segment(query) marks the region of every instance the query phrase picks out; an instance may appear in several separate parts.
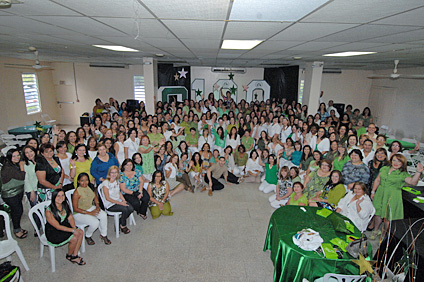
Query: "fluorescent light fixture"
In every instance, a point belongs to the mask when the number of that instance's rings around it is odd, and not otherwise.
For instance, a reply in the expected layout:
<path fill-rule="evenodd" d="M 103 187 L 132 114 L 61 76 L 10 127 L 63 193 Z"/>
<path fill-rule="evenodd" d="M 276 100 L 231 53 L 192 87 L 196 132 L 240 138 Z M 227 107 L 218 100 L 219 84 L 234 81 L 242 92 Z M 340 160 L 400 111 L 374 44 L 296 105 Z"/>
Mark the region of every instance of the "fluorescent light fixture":
<path fill-rule="evenodd" d="M 122 46 L 104 45 L 92 45 L 95 47 L 102 48 L 115 51 L 126 52 L 139 52 L 139 51 L 134 49 Z"/>
<path fill-rule="evenodd" d="M 224 40 L 222 45 L 221 48 L 222 49 L 233 49 L 244 50 L 248 50 L 253 48 L 262 42 L 264 42 L 261 40 Z"/>
<path fill-rule="evenodd" d="M 377 52 L 359 52 L 349 51 L 347 52 L 342 52 L 338 53 L 328 54 L 323 55 L 323 56 L 334 57 L 345 57 L 354 56 L 363 55 L 374 54 Z"/>

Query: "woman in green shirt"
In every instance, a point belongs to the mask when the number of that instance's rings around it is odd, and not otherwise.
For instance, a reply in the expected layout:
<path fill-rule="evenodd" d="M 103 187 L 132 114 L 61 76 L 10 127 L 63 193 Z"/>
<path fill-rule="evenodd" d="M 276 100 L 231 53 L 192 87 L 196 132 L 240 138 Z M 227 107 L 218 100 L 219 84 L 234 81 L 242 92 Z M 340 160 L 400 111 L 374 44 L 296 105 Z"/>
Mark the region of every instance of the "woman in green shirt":
<path fill-rule="evenodd" d="M 341 198 L 343 198 L 346 193 L 346 190 L 343 184 L 343 180 L 341 172 L 337 170 L 333 170 L 330 175 L 330 179 L 325 186 L 321 192 L 317 192 L 313 198 L 308 201 L 309 206 L 316 206 L 326 208 L 332 211 L 336 211 L 337 205 Z"/>
<path fill-rule="evenodd" d="M 225 147 L 227 131 L 225 130 L 220 126 L 217 129 L 213 128 L 212 129 L 212 133 L 215 139 L 214 145 L 216 146 L 214 148 L 218 150 L 220 153 L 220 155 L 223 151 Z"/>
<path fill-rule="evenodd" d="M 293 192 L 290 196 L 288 201 L 286 205 L 292 205 L 303 206 L 307 206 L 308 204 L 307 198 L 306 195 L 303 194 L 304 186 L 301 182 L 295 182 L 293 185 Z"/>
<path fill-rule="evenodd" d="M 338 150 L 333 162 L 333 170 L 343 171 L 342 170 L 344 165 L 349 161 L 350 161 L 350 158 L 348 154 L 348 151 L 345 144 L 343 143 L 339 143 L 338 146 Z"/>
<path fill-rule="evenodd" d="M 233 173 L 237 175 L 244 175 L 246 174 L 245 169 L 248 158 L 248 153 L 247 153 L 245 148 L 244 145 L 239 145 L 239 146 L 236 152 L 235 150 L 234 156 L 234 160 L 235 166 Z"/>
<path fill-rule="evenodd" d="M 153 173 L 155 170 L 154 157 L 154 153 L 158 152 L 160 148 L 161 147 L 153 147 L 150 143 L 149 137 L 147 136 L 143 136 L 141 140 L 141 144 L 139 147 L 138 151 L 141 155 L 143 160 L 143 164 L 142 166 L 144 175 L 150 182 Z"/>
<path fill-rule="evenodd" d="M 273 191 L 276 192 L 276 188 L 278 180 L 277 174 L 279 165 L 279 157 L 271 154 L 268 158 L 268 164 L 264 164 L 260 159 L 259 162 L 260 165 L 265 167 L 265 178 L 264 180 L 259 187 L 259 190 L 264 192 L 265 193 L 269 193 Z M 260 155 L 260 152 L 257 153 Z"/>

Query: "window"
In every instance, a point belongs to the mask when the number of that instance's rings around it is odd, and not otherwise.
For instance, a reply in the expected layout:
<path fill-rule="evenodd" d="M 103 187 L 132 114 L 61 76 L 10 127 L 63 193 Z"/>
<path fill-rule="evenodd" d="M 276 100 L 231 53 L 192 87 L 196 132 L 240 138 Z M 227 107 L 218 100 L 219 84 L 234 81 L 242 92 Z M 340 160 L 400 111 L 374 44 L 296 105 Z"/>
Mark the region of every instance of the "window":
<path fill-rule="evenodd" d="M 134 96 L 136 100 L 145 102 L 145 93 L 144 80 L 144 76 L 135 75 L 134 78 Z"/>
<path fill-rule="evenodd" d="M 34 73 L 23 73 L 22 76 L 22 81 L 25 100 L 26 109 L 28 115 L 36 113 L 41 112 L 41 106 L 40 102 L 38 86 L 36 74 Z"/>
<path fill-rule="evenodd" d="M 299 91 L 298 99 L 298 103 L 302 103 L 303 98 L 304 84 L 304 80 L 303 78 L 300 82 Z"/>

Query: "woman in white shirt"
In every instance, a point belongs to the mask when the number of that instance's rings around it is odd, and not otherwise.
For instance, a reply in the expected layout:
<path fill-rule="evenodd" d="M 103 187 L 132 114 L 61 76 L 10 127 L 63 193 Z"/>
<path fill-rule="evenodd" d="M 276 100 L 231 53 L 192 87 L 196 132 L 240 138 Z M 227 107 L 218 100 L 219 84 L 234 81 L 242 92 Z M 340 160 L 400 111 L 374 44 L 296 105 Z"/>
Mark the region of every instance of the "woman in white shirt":
<path fill-rule="evenodd" d="M 125 234 L 131 233 L 130 231 L 126 226 L 127 218 L 131 215 L 134 209 L 128 201 L 127 203 L 120 190 L 118 180 L 120 176 L 119 169 L 117 166 L 111 166 L 108 171 L 106 180 L 101 183 L 98 188 L 100 195 L 105 195 L 100 198 L 102 198 L 105 209 L 112 212 L 122 212 L 121 216 L 119 220 L 120 224 L 120 231 Z"/>
<path fill-rule="evenodd" d="M 203 128 L 202 135 L 199 137 L 198 142 L 198 150 L 201 151 L 204 144 L 207 143 L 210 145 L 213 145 L 214 143 L 214 139 L 212 135 L 210 133 L 209 128 L 205 128 L 204 130 Z"/>
<path fill-rule="evenodd" d="M 56 150 L 57 152 L 56 156 L 59 158 L 62 168 L 64 172 L 63 188 L 65 192 L 66 191 L 74 188 L 72 180 L 70 176 L 70 167 L 69 169 L 70 161 L 70 160 L 72 156 L 69 152 L 68 154 L 66 144 L 64 141 L 59 141 L 56 146 Z M 68 185 L 71 184 L 70 186 L 65 186 Z"/>
<path fill-rule="evenodd" d="M 280 116 L 280 121 L 281 121 L 280 125 L 281 131 L 280 129 L 279 136 L 281 141 L 285 141 L 289 136 L 292 132 L 292 128 L 291 128 L 289 120 L 285 117 L 284 116 Z"/>
<path fill-rule="evenodd" d="M 251 182 L 260 183 L 261 176 L 261 172 L 263 172 L 263 168 L 259 163 L 259 158 L 258 154 L 256 150 L 252 150 L 250 154 L 250 158 L 248 160 L 246 164 L 246 175 L 245 182 L 247 183 Z"/>
<path fill-rule="evenodd" d="M 233 127 L 232 127 L 226 138 L 226 143 L 224 143 L 228 146 L 231 146 L 233 150 L 236 150 L 240 144 L 240 137 L 237 132 L 237 128 L 235 126 Z"/>
<path fill-rule="evenodd" d="M 124 147 L 125 159 L 132 158 L 132 157 L 138 150 L 140 144 L 140 140 L 137 137 L 137 129 L 133 128 L 131 128 L 130 130 L 129 128 L 128 134 L 129 138 L 124 142 Z"/>
<path fill-rule="evenodd" d="M 355 182 L 353 186 L 353 191 L 349 191 L 339 202 L 336 211 L 349 218 L 361 232 L 365 231 L 370 220 L 371 215 L 375 213 L 375 209 L 373 205 L 371 200 L 367 194 L 367 188 L 365 184 L 361 182 Z"/>
<path fill-rule="evenodd" d="M 321 152 L 323 155 L 330 151 L 330 144 L 329 139 L 325 137 L 325 128 L 321 127 L 318 130 L 317 135 L 312 137 L 311 140 L 310 145 L 313 151 L 317 150 Z"/>
<path fill-rule="evenodd" d="M 124 145 L 125 137 L 125 133 L 123 132 L 118 132 L 116 138 L 117 140 L 114 145 L 115 156 L 121 166 L 122 163 L 125 159 L 125 149 Z"/>
<path fill-rule="evenodd" d="M 185 188 L 184 184 L 179 182 L 176 180 L 178 169 L 179 162 L 179 158 L 177 154 L 173 155 L 165 166 L 164 168 L 164 172 L 166 181 L 168 181 L 170 191 L 174 190 L 176 191 L 171 194 L 173 195 L 181 191 Z"/>

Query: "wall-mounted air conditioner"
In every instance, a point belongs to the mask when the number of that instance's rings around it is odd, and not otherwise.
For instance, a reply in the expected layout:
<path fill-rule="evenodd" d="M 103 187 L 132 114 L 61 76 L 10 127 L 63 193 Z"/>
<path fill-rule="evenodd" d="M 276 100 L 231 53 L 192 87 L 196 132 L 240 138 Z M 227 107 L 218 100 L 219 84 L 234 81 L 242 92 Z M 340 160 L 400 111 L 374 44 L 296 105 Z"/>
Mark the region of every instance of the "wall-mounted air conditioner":
<path fill-rule="evenodd" d="M 89 67 L 106 68 L 113 68 L 128 69 L 128 65 L 127 64 L 115 63 L 91 63 L 90 62 Z"/>
<path fill-rule="evenodd" d="M 212 67 L 211 70 L 211 72 L 218 73 L 242 73 L 242 74 L 246 73 L 246 68 L 242 68 L 226 67 Z"/>

